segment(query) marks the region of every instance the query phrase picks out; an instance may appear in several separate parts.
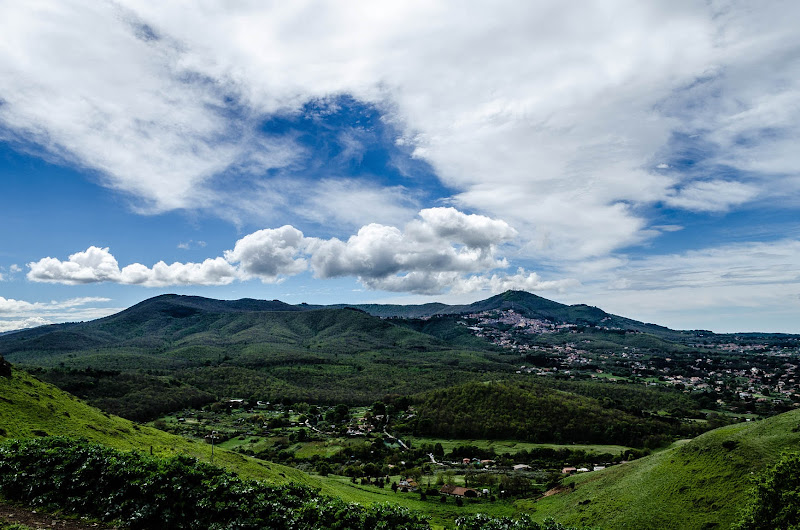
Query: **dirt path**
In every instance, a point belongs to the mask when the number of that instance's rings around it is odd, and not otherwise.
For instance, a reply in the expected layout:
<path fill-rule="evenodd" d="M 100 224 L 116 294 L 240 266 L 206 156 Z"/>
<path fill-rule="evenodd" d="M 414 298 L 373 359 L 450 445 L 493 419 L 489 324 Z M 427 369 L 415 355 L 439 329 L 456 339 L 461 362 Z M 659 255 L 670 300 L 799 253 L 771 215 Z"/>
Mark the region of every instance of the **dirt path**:
<path fill-rule="evenodd" d="M 65 530 L 105 530 L 115 528 L 101 523 L 96 523 L 79 520 L 68 519 L 64 519 L 54 515 L 44 513 L 20 506 L 0 502 L 0 527 L 3 523 L 8 524 L 14 523 L 24 525 L 36 530 L 54 529 Z"/>

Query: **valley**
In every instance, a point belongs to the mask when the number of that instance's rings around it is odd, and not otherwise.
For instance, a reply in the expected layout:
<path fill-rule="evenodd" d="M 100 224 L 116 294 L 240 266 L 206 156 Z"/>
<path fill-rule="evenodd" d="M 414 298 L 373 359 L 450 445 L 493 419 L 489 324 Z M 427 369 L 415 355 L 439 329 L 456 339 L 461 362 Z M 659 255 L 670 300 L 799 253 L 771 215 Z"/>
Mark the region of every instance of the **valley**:
<path fill-rule="evenodd" d="M 573 527 L 730 528 L 747 499 L 749 480 L 778 460 L 782 451 L 796 447 L 800 398 L 796 375 L 800 346 L 799 336 L 757 333 L 718 335 L 704 331 L 677 331 L 612 315 L 588 306 L 564 306 L 525 292 L 511 291 L 468 306 L 293 306 L 277 301 L 224 301 L 168 295 L 153 298 L 111 317 L 89 322 L 47 326 L 0 336 L 0 354 L 14 364 L 13 376 L 0 393 L 0 439 L 76 436 L 115 448 L 166 457 L 185 454 L 269 484 L 296 483 L 337 499 L 369 506 L 386 502 L 425 514 L 433 528 L 485 528 L 473 516 L 524 518 L 517 528 L 534 528 L 549 517 Z"/>

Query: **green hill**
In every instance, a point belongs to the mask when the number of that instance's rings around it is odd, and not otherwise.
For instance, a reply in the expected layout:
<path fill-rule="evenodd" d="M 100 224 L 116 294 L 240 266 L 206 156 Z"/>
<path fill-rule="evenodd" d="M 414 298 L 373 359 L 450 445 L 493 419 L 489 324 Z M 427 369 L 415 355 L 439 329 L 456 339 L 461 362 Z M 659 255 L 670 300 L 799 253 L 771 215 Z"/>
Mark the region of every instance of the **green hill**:
<path fill-rule="evenodd" d="M 45 436 L 65 436 L 82 438 L 121 450 L 135 450 L 162 455 L 188 455 L 207 462 L 211 459 L 211 446 L 201 442 L 192 441 L 104 413 L 51 385 L 45 383 L 20 370 L 12 369 L 9 376 L 0 375 L 0 441 Z M 213 462 L 245 477 L 264 480 L 275 484 L 293 482 L 314 485 L 314 481 L 307 475 L 293 468 L 265 462 L 216 448 Z"/>
<path fill-rule="evenodd" d="M 566 492 L 549 496 L 537 501 L 526 501 L 519 504 L 520 509 L 533 511 L 539 517 L 552 515 L 565 524 L 586 525 L 602 528 L 650 528 L 671 529 L 728 528 L 740 518 L 740 511 L 749 498 L 753 478 L 777 461 L 783 451 L 797 451 L 800 446 L 800 409 L 757 422 L 736 424 L 711 431 L 691 440 L 677 443 L 668 449 L 638 460 L 601 471 L 582 474 L 567 480 Z"/>

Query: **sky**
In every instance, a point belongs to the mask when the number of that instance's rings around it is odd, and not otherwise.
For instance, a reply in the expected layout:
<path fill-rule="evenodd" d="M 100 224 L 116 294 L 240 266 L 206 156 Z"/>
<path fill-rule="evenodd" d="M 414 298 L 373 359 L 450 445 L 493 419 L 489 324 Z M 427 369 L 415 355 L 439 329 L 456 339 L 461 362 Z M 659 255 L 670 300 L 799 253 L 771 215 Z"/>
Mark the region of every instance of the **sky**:
<path fill-rule="evenodd" d="M 491 1 L 206 2 L 0 1 L 0 332 L 51 323 L 97 319 L 164 292 L 221 298 L 279 299 L 289 303 L 467 303 L 513 288 L 564 303 L 586 303 L 616 314 L 684 330 L 800 332 L 800 56 L 800 3 L 792 1 Z"/>

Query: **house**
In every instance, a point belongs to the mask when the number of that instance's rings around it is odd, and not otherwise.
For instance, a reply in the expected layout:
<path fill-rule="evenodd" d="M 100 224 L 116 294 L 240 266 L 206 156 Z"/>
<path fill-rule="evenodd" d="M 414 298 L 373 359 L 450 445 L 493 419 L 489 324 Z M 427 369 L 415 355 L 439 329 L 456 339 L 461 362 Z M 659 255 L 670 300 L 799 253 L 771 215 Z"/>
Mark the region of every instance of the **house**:
<path fill-rule="evenodd" d="M 405 492 L 410 492 L 417 491 L 418 487 L 418 483 L 411 477 L 408 477 L 400 480 L 398 484 L 400 491 Z"/>
<path fill-rule="evenodd" d="M 496 463 L 495 460 L 483 459 L 485 460 L 480 460 L 480 464 L 483 466 L 487 467 L 495 464 Z"/>
<path fill-rule="evenodd" d="M 474 489 L 462 487 L 446 484 L 440 488 L 440 494 L 452 496 L 456 497 L 475 498 L 480 497 L 481 493 Z"/>
<path fill-rule="evenodd" d="M 513 466 L 513 470 L 516 471 L 522 471 L 527 470 L 531 468 L 531 466 L 526 464 L 517 464 Z"/>
<path fill-rule="evenodd" d="M 561 474 L 573 474 L 577 472 L 577 469 L 574 467 L 564 467 L 561 472 L 563 473 Z"/>
<path fill-rule="evenodd" d="M 473 461 L 469 458 L 466 457 L 462 459 L 462 464 L 464 465 L 468 465 Z"/>

